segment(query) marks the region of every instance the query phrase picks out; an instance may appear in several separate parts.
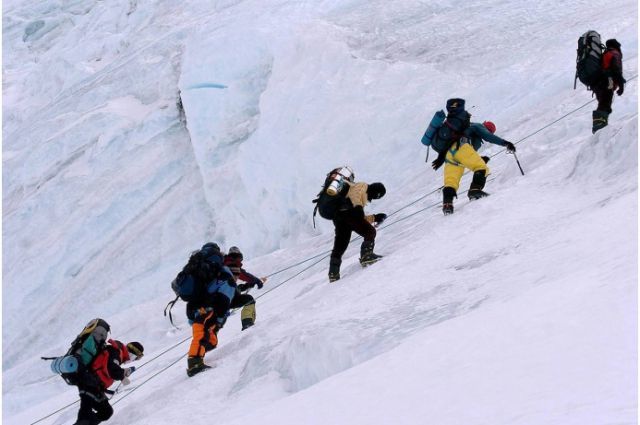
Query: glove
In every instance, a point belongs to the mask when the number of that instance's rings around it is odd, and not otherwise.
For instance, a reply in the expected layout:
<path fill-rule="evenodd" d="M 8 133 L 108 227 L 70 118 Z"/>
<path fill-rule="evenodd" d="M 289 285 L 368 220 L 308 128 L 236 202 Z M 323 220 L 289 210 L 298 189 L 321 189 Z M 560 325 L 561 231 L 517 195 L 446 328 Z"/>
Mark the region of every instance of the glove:
<path fill-rule="evenodd" d="M 374 215 L 374 221 L 376 224 L 380 224 L 386 220 L 387 216 L 387 215 L 383 213 L 379 213 Z"/>
<path fill-rule="evenodd" d="M 256 279 L 252 279 L 252 281 L 248 284 L 249 288 L 252 288 L 256 286 L 259 288 L 257 289 L 262 289 L 263 285 L 263 281 L 259 278 L 254 278 Z"/>
<path fill-rule="evenodd" d="M 261 277 L 257 283 L 258 289 L 262 289 L 262 288 L 266 282 L 267 281 L 267 277 Z"/>
<path fill-rule="evenodd" d="M 128 377 L 135 371 L 135 367 L 132 366 L 125 369 L 124 370 L 124 375 L 126 379 Z"/>
<path fill-rule="evenodd" d="M 122 386 L 126 386 L 130 384 L 131 383 L 129 379 L 126 376 L 123 380 L 122 378 L 121 384 L 122 382 Z"/>
<path fill-rule="evenodd" d="M 490 157 L 486 156 L 483 156 L 481 157 L 482 159 L 485 163 L 486 164 L 490 161 Z"/>
<path fill-rule="evenodd" d="M 432 163 L 432 168 L 435 170 L 437 170 L 444 164 L 446 156 L 446 151 L 443 155 L 442 152 Z"/>
<path fill-rule="evenodd" d="M 513 143 L 506 141 L 505 146 L 508 153 L 515 153 L 516 151 L 516 149 Z"/>
<path fill-rule="evenodd" d="M 618 96 L 621 96 L 623 94 L 624 90 L 624 85 L 621 85 L 616 92 Z"/>

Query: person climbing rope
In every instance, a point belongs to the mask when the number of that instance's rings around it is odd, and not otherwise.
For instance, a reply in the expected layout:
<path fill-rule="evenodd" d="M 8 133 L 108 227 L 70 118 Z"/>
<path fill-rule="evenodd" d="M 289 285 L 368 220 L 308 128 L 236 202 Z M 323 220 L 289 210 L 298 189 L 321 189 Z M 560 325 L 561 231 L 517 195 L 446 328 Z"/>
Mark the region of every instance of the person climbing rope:
<path fill-rule="evenodd" d="M 477 153 L 484 141 L 501 146 L 505 146 L 508 152 L 515 153 L 516 149 L 512 143 L 495 135 L 496 127 L 490 120 L 483 123 L 471 123 L 464 132 L 458 143 L 451 147 L 445 156 L 443 202 L 443 214 L 448 215 L 454 212 L 453 200 L 457 195 L 459 184 L 465 169 L 469 169 L 474 173 L 467 197 L 471 200 L 476 200 L 488 196 L 483 190 L 486 183 L 486 178 L 489 173 L 488 163 L 489 157 L 482 157 Z M 434 169 L 438 168 L 435 163 Z"/>
<path fill-rule="evenodd" d="M 203 245 L 201 249 L 192 253 L 187 264 L 172 283 L 174 290 L 183 300 L 187 301 L 186 314 L 188 319 L 192 326 L 192 340 L 188 351 L 187 368 L 187 375 L 190 377 L 209 368 L 204 362 L 205 353 L 216 348 L 218 343 L 217 332 L 223 325 L 229 313 L 229 309 L 237 290 L 235 281 L 230 270 L 223 265 L 223 256 L 217 243 L 210 242 Z M 181 291 L 185 292 L 189 289 L 191 293 L 187 296 L 182 295 Z"/>
<path fill-rule="evenodd" d="M 597 108 L 592 112 L 592 134 L 608 125 L 608 118 L 612 111 L 612 105 L 614 94 L 614 90 L 620 97 L 624 92 L 624 88 L 626 81 L 623 76 L 621 44 L 615 39 L 610 39 L 605 42 L 606 50 L 602 57 L 602 73 L 599 80 L 592 89 L 598 102 Z"/>
<path fill-rule="evenodd" d="M 349 244 L 352 232 L 356 233 L 364 238 L 360 251 L 360 263 L 363 267 L 377 262 L 382 256 L 374 253 L 376 230 L 373 224 L 380 224 L 386 219 L 387 215 L 383 213 L 371 215 L 365 215 L 364 208 L 369 201 L 382 198 L 386 193 L 386 187 L 379 182 L 369 184 L 362 182 L 355 183 L 347 181 L 343 193 L 335 196 L 342 196 L 343 201 L 337 206 L 333 220 L 335 235 L 333 247 L 330 258 L 329 273 L 329 281 L 334 282 L 340 279 L 340 269 L 343 255 Z"/>
<path fill-rule="evenodd" d="M 255 324 L 256 317 L 255 300 L 251 295 L 245 292 L 256 286 L 262 290 L 263 284 L 267 281 L 266 277 L 259 278 L 255 276 L 243 269 L 243 255 L 238 247 L 232 246 L 224 257 L 224 265 L 230 269 L 236 282 L 240 280 L 246 283 L 237 284 L 237 290 L 231 304 L 230 308 L 242 308 L 241 313 L 241 322 L 243 331 Z"/>
<path fill-rule="evenodd" d="M 122 368 L 121 365 L 138 359 L 143 356 L 144 348 L 139 342 L 132 342 L 125 344 L 116 340 L 110 339 L 98 353 L 89 368 L 89 373 L 85 373 L 78 384 L 80 399 L 80 407 L 75 425 L 95 425 L 108 420 L 113 414 L 113 409 L 105 393 L 115 380 L 121 381 L 123 385 L 128 385 L 131 374 L 135 371 L 135 367 Z"/>

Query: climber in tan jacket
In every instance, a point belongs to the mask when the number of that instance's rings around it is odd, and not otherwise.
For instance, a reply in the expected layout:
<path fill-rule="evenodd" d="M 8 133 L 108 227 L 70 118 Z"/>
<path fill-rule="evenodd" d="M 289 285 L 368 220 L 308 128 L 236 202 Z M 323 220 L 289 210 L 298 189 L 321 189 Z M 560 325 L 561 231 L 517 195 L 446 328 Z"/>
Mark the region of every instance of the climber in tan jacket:
<path fill-rule="evenodd" d="M 365 215 L 364 208 L 369 201 L 380 198 L 385 195 L 386 189 L 382 183 L 375 183 L 369 184 L 362 182 L 355 183 L 347 182 L 349 188 L 346 198 L 347 202 L 343 202 L 337 212 L 333 221 L 335 229 L 335 238 L 330 260 L 329 277 L 330 283 L 340 279 L 340 269 L 342 257 L 348 246 L 353 231 L 364 238 L 361 248 L 360 262 L 363 267 L 377 261 L 383 257 L 373 253 L 375 242 L 376 230 L 373 224 L 380 224 L 387 218 L 386 214 Z"/>

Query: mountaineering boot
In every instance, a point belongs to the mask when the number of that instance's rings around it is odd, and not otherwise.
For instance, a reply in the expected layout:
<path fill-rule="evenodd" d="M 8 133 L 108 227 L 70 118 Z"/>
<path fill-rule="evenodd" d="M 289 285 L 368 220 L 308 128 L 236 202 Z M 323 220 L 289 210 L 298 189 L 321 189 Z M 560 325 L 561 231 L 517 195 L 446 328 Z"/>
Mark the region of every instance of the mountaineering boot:
<path fill-rule="evenodd" d="M 468 197 L 470 200 L 474 200 L 489 196 L 489 194 L 483 191 L 486 181 L 486 170 L 480 170 L 475 172 L 468 192 Z"/>
<path fill-rule="evenodd" d="M 330 258 L 329 277 L 329 283 L 334 282 L 340 279 L 340 273 L 341 259 L 339 258 L 332 257 Z"/>
<path fill-rule="evenodd" d="M 453 203 L 453 198 L 458 196 L 455 189 L 447 186 L 443 188 L 443 205 L 442 209 L 445 216 L 446 215 L 453 214 L 454 210 Z"/>
<path fill-rule="evenodd" d="M 481 190 L 475 190 L 473 191 L 469 190 L 468 196 L 470 200 L 476 200 L 485 197 L 489 196 L 489 194 Z"/>
<path fill-rule="evenodd" d="M 592 133 L 595 134 L 599 130 L 607 126 L 608 124 L 608 115 L 610 114 L 605 111 L 595 110 L 592 113 L 593 126 L 592 127 Z"/>
<path fill-rule="evenodd" d="M 211 366 L 206 365 L 203 360 L 203 357 L 188 357 L 188 365 L 187 374 L 190 378 L 200 372 L 204 371 L 211 368 Z"/>
<path fill-rule="evenodd" d="M 256 315 L 255 306 L 255 301 L 252 302 L 243 306 L 241 313 L 241 317 L 242 331 L 243 331 L 255 324 Z"/>
<path fill-rule="evenodd" d="M 251 319 L 242 319 L 241 324 L 242 322 L 242 328 L 241 330 L 243 331 L 251 327 L 255 324 L 253 320 Z"/>
<path fill-rule="evenodd" d="M 378 261 L 383 258 L 383 257 L 372 252 L 374 248 L 375 243 L 372 241 L 364 241 L 361 246 L 361 250 L 360 263 L 363 267 L 365 267 Z"/>

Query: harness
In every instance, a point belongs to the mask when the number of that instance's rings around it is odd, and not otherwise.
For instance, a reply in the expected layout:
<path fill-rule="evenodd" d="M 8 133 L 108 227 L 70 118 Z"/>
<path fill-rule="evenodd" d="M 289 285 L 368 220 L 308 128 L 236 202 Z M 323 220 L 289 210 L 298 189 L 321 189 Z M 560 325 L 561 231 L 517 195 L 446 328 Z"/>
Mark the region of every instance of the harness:
<path fill-rule="evenodd" d="M 447 153 L 451 153 L 452 159 L 458 151 L 459 151 L 461 146 L 465 144 L 468 144 L 473 146 L 469 137 L 463 136 L 458 140 L 458 142 L 453 144 Z M 446 156 L 445 158 L 445 163 L 447 163 L 456 166 L 461 166 L 463 165 L 453 160 L 449 160 Z"/>

